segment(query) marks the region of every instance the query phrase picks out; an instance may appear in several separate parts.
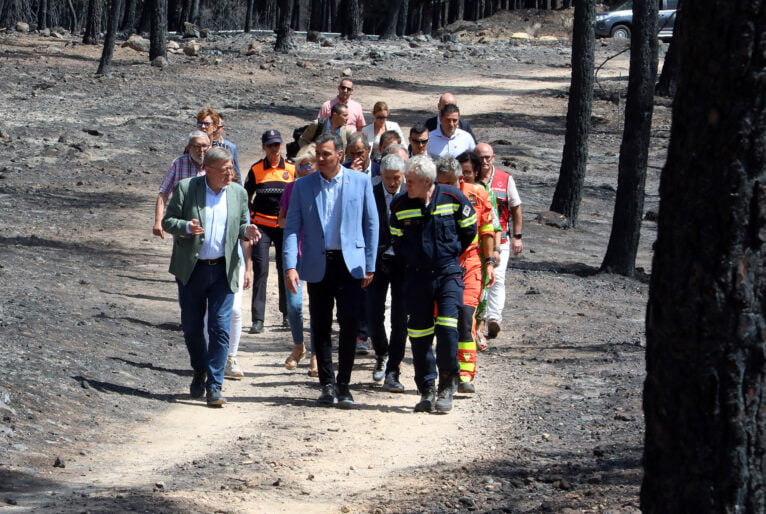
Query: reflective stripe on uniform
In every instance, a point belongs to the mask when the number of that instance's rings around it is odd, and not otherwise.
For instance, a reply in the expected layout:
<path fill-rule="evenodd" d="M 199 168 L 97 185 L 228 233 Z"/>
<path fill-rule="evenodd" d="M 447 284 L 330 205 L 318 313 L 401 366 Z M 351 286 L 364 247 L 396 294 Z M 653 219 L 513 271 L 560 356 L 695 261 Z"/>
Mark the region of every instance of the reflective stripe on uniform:
<path fill-rule="evenodd" d="M 437 205 L 433 211 L 434 215 L 443 215 L 452 214 L 458 211 L 459 207 L 458 204 L 451 203 L 449 204 L 443 204 Z"/>
<path fill-rule="evenodd" d="M 464 342 L 458 342 L 458 350 L 468 350 L 468 351 L 477 349 L 476 348 L 476 343 L 473 341 L 468 341 Z"/>
<path fill-rule="evenodd" d="M 404 235 L 403 230 L 392 226 L 391 228 L 390 226 L 390 232 L 392 236 L 397 236 L 401 237 Z"/>
<path fill-rule="evenodd" d="M 408 209 L 406 210 L 398 211 L 395 213 L 398 220 L 402 220 L 412 218 L 418 217 L 422 217 L 422 213 L 421 209 Z"/>
<path fill-rule="evenodd" d="M 416 329 L 408 328 L 408 336 L 412 338 L 424 337 L 434 334 L 434 326 L 424 329 Z"/>
<path fill-rule="evenodd" d="M 467 218 L 460 220 L 458 224 L 462 228 L 464 228 L 476 223 L 476 217 L 475 213 L 473 214 Z"/>
<path fill-rule="evenodd" d="M 457 328 L 457 324 L 458 322 L 457 318 L 443 317 L 437 317 L 436 320 L 435 324 L 438 325 L 454 328 Z"/>

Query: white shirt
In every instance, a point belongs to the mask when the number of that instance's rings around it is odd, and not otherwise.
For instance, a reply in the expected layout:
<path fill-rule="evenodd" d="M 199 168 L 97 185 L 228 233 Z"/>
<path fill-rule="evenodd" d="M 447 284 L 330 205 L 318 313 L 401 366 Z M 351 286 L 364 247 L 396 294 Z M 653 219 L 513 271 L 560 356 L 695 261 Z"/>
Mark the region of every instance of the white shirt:
<path fill-rule="evenodd" d="M 225 242 L 227 215 L 227 189 L 225 186 L 217 195 L 206 183 L 205 226 L 205 231 L 203 241 L 199 254 L 199 259 L 216 259 L 225 256 Z"/>
<path fill-rule="evenodd" d="M 448 155 L 455 157 L 466 151 L 470 151 L 474 150 L 476 145 L 473 139 L 469 133 L 457 127 L 452 136 L 448 137 L 443 134 L 441 130 L 441 125 L 435 130 L 430 132 L 427 150 L 428 155 L 434 160 Z"/>

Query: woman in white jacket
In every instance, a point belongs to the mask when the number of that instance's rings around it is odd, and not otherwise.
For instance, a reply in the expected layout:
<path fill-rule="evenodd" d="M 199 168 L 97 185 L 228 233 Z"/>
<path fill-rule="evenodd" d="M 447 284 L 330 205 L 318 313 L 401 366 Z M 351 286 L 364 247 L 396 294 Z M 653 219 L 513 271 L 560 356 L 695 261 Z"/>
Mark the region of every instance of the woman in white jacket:
<path fill-rule="evenodd" d="M 374 122 L 363 127 L 362 131 L 367 137 L 368 141 L 372 142 L 372 149 L 371 158 L 377 161 L 381 158 L 379 146 L 381 135 L 388 130 L 392 130 L 398 133 L 403 142 L 404 137 L 400 127 L 397 122 L 388 121 L 389 111 L 387 104 L 383 101 L 379 101 L 374 104 L 373 111 Z"/>

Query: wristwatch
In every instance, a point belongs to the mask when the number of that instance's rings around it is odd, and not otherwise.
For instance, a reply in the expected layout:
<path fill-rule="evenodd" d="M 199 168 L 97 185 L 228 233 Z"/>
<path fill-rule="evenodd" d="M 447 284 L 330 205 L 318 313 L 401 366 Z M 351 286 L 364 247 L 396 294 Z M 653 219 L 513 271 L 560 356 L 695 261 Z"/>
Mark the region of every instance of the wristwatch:
<path fill-rule="evenodd" d="M 484 261 L 486 264 L 490 264 L 494 266 L 497 266 L 497 259 L 494 257 L 485 257 Z"/>
<path fill-rule="evenodd" d="M 513 237 L 515 239 L 522 239 L 522 233 L 516 233 L 518 234 L 513 234 L 512 238 Z"/>

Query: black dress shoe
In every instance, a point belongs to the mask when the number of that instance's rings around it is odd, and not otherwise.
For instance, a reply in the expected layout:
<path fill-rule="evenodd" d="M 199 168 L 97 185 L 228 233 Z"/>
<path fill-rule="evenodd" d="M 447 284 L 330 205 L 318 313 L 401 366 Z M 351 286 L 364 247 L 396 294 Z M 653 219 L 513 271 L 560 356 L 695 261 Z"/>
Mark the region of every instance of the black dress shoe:
<path fill-rule="evenodd" d="M 414 408 L 414 412 L 433 412 L 436 400 L 436 391 L 433 383 L 432 382 L 423 387 L 421 394 L 421 400 Z"/>
<path fill-rule="evenodd" d="M 249 333 L 254 334 L 259 334 L 263 332 L 264 330 L 264 325 L 262 320 L 258 320 L 254 321 L 249 331 Z"/>
<path fill-rule="evenodd" d="M 223 406 L 226 402 L 225 398 L 223 398 L 221 394 L 221 390 L 219 386 L 211 386 L 207 391 L 206 401 L 208 406 L 213 407 L 219 407 Z"/>
<path fill-rule="evenodd" d="M 348 384 L 338 384 L 337 389 L 337 395 L 338 407 L 346 409 L 353 407 L 354 403 L 354 399 L 350 392 Z"/>
<path fill-rule="evenodd" d="M 403 393 L 405 389 L 403 385 L 399 381 L 397 374 L 397 372 L 391 372 L 386 375 L 384 383 L 382 387 L 384 391 L 396 393 Z"/>
<path fill-rule="evenodd" d="M 326 384 L 321 387 L 322 392 L 317 400 L 317 405 L 327 407 L 337 404 L 338 398 L 337 400 L 335 385 L 333 384 Z"/>
<path fill-rule="evenodd" d="M 203 397 L 205 393 L 206 372 L 194 372 L 193 380 L 190 385 L 190 396 L 194 399 L 198 399 Z"/>

